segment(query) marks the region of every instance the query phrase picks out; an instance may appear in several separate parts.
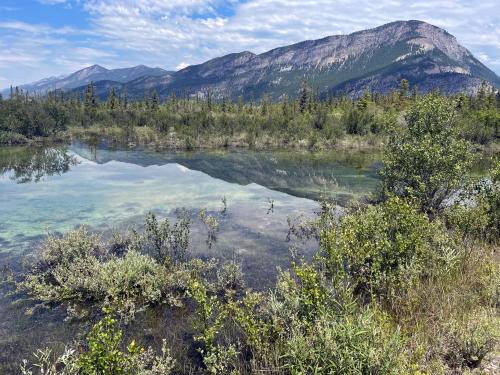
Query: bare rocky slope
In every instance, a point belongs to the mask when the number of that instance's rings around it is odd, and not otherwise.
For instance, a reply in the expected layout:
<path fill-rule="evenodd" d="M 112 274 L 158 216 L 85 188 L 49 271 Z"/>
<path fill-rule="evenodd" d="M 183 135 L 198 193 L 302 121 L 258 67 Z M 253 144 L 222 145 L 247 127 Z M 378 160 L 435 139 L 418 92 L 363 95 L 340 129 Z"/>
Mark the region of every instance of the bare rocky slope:
<path fill-rule="evenodd" d="M 347 93 L 355 97 L 368 89 L 375 92 L 386 93 L 397 88 L 401 80 L 406 79 L 421 92 L 436 90 L 449 94 L 460 92 L 474 93 L 483 80 L 493 86 L 500 87 L 500 78 L 477 59 L 450 34 L 442 29 L 424 22 L 414 20 L 393 22 L 376 28 L 343 35 L 331 36 L 317 40 L 310 40 L 279 48 L 257 55 L 247 51 L 228 55 L 210 60 L 202 64 L 190 66 L 174 73 L 166 72 L 160 75 L 145 74 L 126 82 L 107 77 L 105 81 L 94 81 L 97 94 L 102 98 L 106 97 L 112 87 L 118 90 L 125 90 L 130 97 L 140 98 L 148 91 L 156 90 L 163 99 L 174 93 L 178 96 L 204 96 L 210 91 L 217 100 L 223 97 L 235 99 L 241 96 L 247 99 L 259 99 L 265 94 L 278 101 L 283 95 L 296 98 L 305 80 L 322 95 Z M 84 91 L 82 86 L 74 91 Z"/>

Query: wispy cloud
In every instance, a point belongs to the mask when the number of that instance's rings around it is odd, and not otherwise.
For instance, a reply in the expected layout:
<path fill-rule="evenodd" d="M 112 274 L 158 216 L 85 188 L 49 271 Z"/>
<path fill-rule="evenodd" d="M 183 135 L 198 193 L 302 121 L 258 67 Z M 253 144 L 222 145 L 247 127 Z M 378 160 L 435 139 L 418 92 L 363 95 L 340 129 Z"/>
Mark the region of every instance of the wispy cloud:
<path fill-rule="evenodd" d="M 110 42 L 120 41 L 126 49 L 142 51 L 164 57 L 171 67 L 188 57 L 199 62 L 222 53 L 233 52 L 247 49 L 259 52 L 281 45 L 334 34 L 348 33 L 400 19 L 420 19 L 447 29 L 476 54 L 485 49 L 492 56 L 490 61 L 500 60 L 500 19 L 497 0 L 485 0 L 472 5 L 470 1 L 456 0 L 441 1 L 438 6 L 435 1 L 405 1 L 383 0 L 379 1 L 359 0 L 355 2 L 344 0 L 333 1 L 329 0 L 252 0 L 241 3 L 205 0 L 179 1 L 165 1 L 92 0 L 85 7 L 95 16 L 94 25 Z M 224 18 L 217 10 L 222 6 L 232 7 L 232 14 Z"/>
<path fill-rule="evenodd" d="M 377 26 L 395 20 L 419 19 L 446 29 L 490 67 L 500 73 L 500 13 L 498 9 L 498 0 L 443 0 L 438 3 L 432 0 L 403 1 L 399 0 L 359 0 L 355 2 L 347 0 L 91 0 L 38 0 L 48 6 L 71 5 L 88 15 L 89 22 L 86 27 L 73 27 L 69 21 L 66 27 L 56 27 L 41 20 L 39 25 L 11 19 L 0 21 L 0 31 L 5 35 L 0 40 L 0 46 L 13 51 L 12 58 L 27 66 L 32 66 L 33 61 L 40 61 L 41 71 L 53 74 L 68 73 L 66 69 L 81 68 L 81 64 L 96 63 L 111 67 L 144 64 L 180 69 L 188 64 L 198 63 L 226 53 L 248 50 L 258 53 L 279 46 L 335 34 L 342 34 Z M 0 58 L 0 68 L 9 62 Z M 0 75 L 9 76 L 5 71 L 0 70 Z"/>

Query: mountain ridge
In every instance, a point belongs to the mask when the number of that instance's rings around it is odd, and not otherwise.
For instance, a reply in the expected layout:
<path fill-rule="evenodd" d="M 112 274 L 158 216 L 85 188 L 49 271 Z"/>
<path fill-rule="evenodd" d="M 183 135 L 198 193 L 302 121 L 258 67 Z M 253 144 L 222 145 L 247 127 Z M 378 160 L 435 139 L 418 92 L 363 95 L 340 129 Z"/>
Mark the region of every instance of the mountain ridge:
<path fill-rule="evenodd" d="M 448 94 L 460 92 L 471 94 L 476 92 L 482 81 L 487 81 L 491 86 L 500 87 L 500 78 L 477 59 L 466 48 L 459 44 L 456 38 L 445 30 L 422 21 L 411 20 L 407 21 L 396 21 L 370 29 L 358 31 L 345 35 L 334 35 L 314 40 L 307 40 L 274 49 L 258 54 L 247 51 L 217 57 L 200 64 L 192 65 L 178 71 L 157 75 L 144 74 L 129 81 L 116 80 L 108 76 L 102 81 L 94 80 L 96 94 L 102 98 L 106 97 L 110 89 L 125 90 L 130 98 L 142 98 L 145 92 L 156 90 L 163 100 L 171 94 L 203 97 L 211 92 L 216 100 L 225 97 L 235 99 L 240 96 L 246 99 L 259 99 L 265 94 L 275 101 L 285 96 L 296 97 L 305 80 L 323 96 L 343 93 L 358 96 L 367 89 L 377 92 L 386 93 L 397 88 L 402 79 L 407 79 L 413 87 L 418 86 L 420 93 L 435 90 Z M 81 94 L 83 87 L 76 87 L 71 92 Z"/>
<path fill-rule="evenodd" d="M 86 85 L 92 81 L 97 82 L 106 80 L 121 83 L 129 82 L 141 77 L 148 76 L 157 76 L 166 75 L 172 72 L 157 67 L 153 68 L 143 65 L 139 65 L 128 68 L 123 68 L 109 69 L 97 64 L 95 64 L 79 70 L 70 74 L 45 78 L 34 82 L 18 86 L 19 89 L 32 94 L 45 94 L 49 91 L 58 90 L 71 90 Z M 2 94 L 8 94 L 11 89 L 6 89 L 2 90 Z"/>

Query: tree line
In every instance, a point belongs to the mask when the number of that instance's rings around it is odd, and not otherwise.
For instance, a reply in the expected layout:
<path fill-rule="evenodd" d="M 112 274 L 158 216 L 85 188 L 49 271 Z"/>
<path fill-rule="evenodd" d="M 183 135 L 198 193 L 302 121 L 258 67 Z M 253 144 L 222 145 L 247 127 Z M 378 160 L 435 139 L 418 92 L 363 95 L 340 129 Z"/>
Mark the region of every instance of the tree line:
<path fill-rule="evenodd" d="M 319 144 L 330 146 L 346 135 L 367 136 L 385 135 L 401 122 L 405 110 L 421 96 L 416 87 L 410 89 L 408 81 L 402 79 L 400 89 L 384 95 L 367 91 L 360 98 L 351 98 L 347 95 L 321 97 L 305 81 L 296 98 L 282 97 L 279 102 L 272 102 L 266 94 L 258 101 L 231 100 L 224 98 L 215 100 L 211 92 L 193 97 L 178 98 L 174 94 L 162 102 L 156 91 L 145 94 L 142 100 L 129 100 L 126 93 L 111 89 L 106 100 L 100 100 L 95 93 L 93 84 L 89 83 L 83 96 L 66 94 L 62 91 L 51 92 L 43 96 L 32 96 L 17 88 L 11 90 L 10 97 L 0 101 L 0 143 L 22 143 L 31 139 L 62 136 L 70 129 L 103 129 L 118 128 L 129 134 L 139 128 L 151 130 L 159 134 L 175 134 L 186 146 L 200 137 L 220 136 L 230 139 L 240 136 L 251 146 L 258 139 L 264 137 L 279 139 L 285 145 L 305 141 L 311 148 Z M 456 122 L 464 138 L 478 144 L 487 144 L 497 140 L 500 135 L 500 94 L 483 83 L 476 96 L 459 94 L 447 98 L 455 105 Z"/>

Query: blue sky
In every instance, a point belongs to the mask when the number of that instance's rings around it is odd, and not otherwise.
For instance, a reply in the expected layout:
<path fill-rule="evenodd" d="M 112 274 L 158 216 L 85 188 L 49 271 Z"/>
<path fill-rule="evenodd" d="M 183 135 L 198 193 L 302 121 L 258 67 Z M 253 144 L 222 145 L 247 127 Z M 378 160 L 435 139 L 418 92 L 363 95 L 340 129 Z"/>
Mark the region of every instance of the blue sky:
<path fill-rule="evenodd" d="M 304 0 L 108 0 L 0 0 L 0 87 L 30 82 L 46 77 L 67 74 L 93 64 L 99 64 L 109 68 L 125 67 L 142 64 L 173 70 L 231 52 L 247 50 L 258 53 L 275 47 L 309 39 L 315 39 L 334 34 L 342 34 L 377 26 L 395 20 L 419 19 L 446 29 L 491 69 L 500 75 L 500 0 L 413 0 Z"/>

